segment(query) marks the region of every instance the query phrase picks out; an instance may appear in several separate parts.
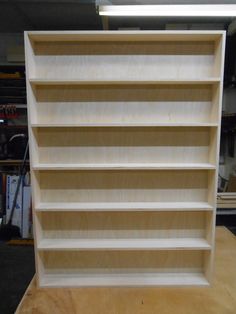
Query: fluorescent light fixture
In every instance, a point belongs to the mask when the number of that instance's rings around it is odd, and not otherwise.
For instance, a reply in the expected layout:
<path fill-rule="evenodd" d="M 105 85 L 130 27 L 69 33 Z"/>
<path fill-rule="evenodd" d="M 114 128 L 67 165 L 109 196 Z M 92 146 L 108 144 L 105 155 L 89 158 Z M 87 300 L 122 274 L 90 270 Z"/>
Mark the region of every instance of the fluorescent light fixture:
<path fill-rule="evenodd" d="M 0 123 L 4 123 L 4 120 L 2 119 L 0 119 Z"/>
<path fill-rule="evenodd" d="M 148 16 L 171 17 L 236 17 L 236 5 L 225 5 L 103 5 L 99 6 L 99 15 L 112 16 Z"/>

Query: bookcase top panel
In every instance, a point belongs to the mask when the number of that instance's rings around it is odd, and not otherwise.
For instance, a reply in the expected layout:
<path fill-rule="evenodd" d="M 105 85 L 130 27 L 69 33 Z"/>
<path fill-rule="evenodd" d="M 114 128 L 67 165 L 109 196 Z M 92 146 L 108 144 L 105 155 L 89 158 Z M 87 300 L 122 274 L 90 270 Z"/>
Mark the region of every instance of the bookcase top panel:
<path fill-rule="evenodd" d="M 73 41 L 77 40 L 88 41 L 134 41 L 138 40 L 147 41 L 168 41 L 172 40 L 187 41 L 191 40 L 198 41 L 216 41 L 225 34 L 225 31 L 160 31 L 150 31 L 31 31 L 25 32 L 33 42 L 46 41 Z"/>

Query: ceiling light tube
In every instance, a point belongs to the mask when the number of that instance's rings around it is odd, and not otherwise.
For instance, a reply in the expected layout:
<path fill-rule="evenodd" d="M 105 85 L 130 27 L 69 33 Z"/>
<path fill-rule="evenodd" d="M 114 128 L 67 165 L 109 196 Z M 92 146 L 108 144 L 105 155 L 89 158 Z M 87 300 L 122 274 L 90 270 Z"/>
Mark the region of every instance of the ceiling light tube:
<path fill-rule="evenodd" d="M 232 17 L 236 17 L 236 5 L 229 5 L 224 5 L 103 5 L 99 6 L 99 15 L 108 16 L 148 16 L 171 17 Z"/>

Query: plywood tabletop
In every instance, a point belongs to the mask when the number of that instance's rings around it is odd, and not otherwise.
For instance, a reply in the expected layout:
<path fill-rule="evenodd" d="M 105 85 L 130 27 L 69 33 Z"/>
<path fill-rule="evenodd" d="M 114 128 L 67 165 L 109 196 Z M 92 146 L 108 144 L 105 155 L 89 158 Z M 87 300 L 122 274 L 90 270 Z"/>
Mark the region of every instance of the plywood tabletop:
<path fill-rule="evenodd" d="M 209 288 L 123 288 L 79 288 L 75 289 L 49 288 L 45 288 L 37 289 L 34 277 L 28 288 L 16 312 L 16 314 L 77 314 L 88 314 L 86 313 L 101 314 L 153 314 L 151 313 L 166 314 L 172 313 L 179 314 L 234 314 L 236 310 L 236 273 L 235 269 L 236 261 L 236 238 L 226 229 L 219 226 L 216 230 L 216 253 L 215 274 L 213 286 Z"/>

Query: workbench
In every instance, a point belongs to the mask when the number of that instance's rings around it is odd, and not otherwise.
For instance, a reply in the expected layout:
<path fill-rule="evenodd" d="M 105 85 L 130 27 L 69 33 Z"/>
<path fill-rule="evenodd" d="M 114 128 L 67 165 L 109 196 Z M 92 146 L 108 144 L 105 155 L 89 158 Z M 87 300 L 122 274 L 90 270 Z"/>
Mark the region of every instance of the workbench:
<path fill-rule="evenodd" d="M 142 314 L 167 314 L 171 313 L 178 314 L 236 314 L 236 237 L 224 227 L 216 227 L 216 233 L 215 276 L 213 286 L 209 288 L 131 288 L 79 288 L 75 289 L 49 288 L 37 289 L 35 278 L 31 282 L 22 300 L 17 309 L 16 314 L 95 314 Z"/>

